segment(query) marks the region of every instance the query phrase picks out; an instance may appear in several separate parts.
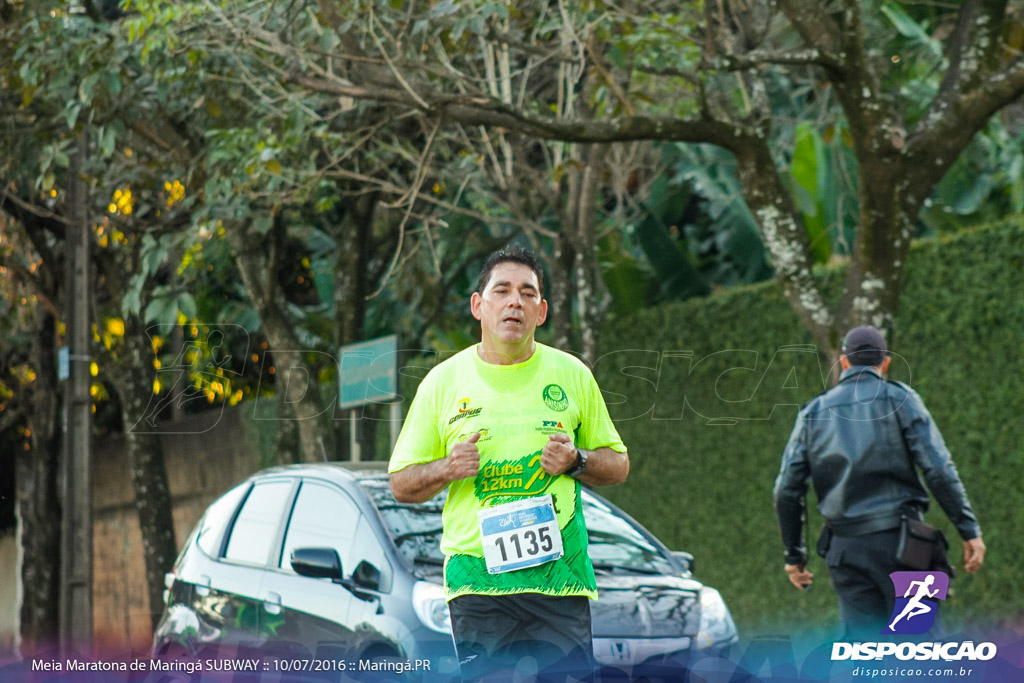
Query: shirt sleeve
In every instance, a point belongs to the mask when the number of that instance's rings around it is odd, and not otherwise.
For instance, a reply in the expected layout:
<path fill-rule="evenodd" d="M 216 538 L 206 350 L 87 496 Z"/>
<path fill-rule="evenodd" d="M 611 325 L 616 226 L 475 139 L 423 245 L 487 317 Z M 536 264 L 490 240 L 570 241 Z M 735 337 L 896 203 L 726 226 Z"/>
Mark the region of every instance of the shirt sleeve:
<path fill-rule="evenodd" d="M 445 457 L 444 443 L 441 438 L 437 416 L 438 397 L 436 384 L 429 373 L 418 388 L 391 456 L 388 468 L 389 473 L 397 472 L 411 465 L 426 463 Z"/>
<path fill-rule="evenodd" d="M 966 541 L 981 535 L 980 527 L 960 477 L 944 440 L 919 395 L 911 388 L 905 386 L 906 396 L 897 413 L 905 443 L 915 462 L 922 472 L 929 488 L 943 510 L 956 527 L 961 537 Z"/>
<path fill-rule="evenodd" d="M 576 446 L 588 450 L 606 447 L 621 453 L 628 452 L 611 418 L 602 393 L 592 373 L 584 366 L 581 373 L 581 406 L 580 415 L 581 421 L 576 440 Z"/>
<path fill-rule="evenodd" d="M 785 560 L 787 564 L 797 565 L 804 564 L 807 559 L 807 550 L 802 538 L 804 519 L 804 496 L 807 490 L 810 473 L 807 457 L 807 451 L 805 435 L 805 413 L 801 410 L 783 455 L 781 467 L 775 483 L 773 494 L 775 512 L 777 517 L 785 551 Z"/>

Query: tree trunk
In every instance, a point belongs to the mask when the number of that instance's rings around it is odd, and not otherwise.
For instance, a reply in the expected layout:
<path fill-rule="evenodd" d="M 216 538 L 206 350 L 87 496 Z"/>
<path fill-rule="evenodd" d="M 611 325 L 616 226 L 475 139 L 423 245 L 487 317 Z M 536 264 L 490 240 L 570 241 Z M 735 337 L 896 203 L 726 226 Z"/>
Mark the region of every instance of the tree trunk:
<path fill-rule="evenodd" d="M 368 284 L 368 269 L 372 246 L 373 227 L 379 195 L 375 192 L 360 192 L 362 188 L 353 184 L 344 183 L 339 188 L 343 196 L 348 198 L 341 220 L 336 223 L 325 223 L 325 229 L 334 238 L 338 255 L 335 268 L 334 299 L 335 308 L 334 337 L 337 348 L 363 340 Z M 351 460 L 351 423 L 346 410 L 334 427 L 337 440 L 336 447 L 337 453 L 342 459 Z M 376 423 L 363 417 L 360 422 L 360 441 L 363 452 L 360 458 L 366 458 L 365 444 L 375 438 Z"/>
<path fill-rule="evenodd" d="M 328 451 L 328 444 L 333 442 L 333 434 L 322 425 L 327 408 L 322 404 L 317 376 L 312 367 L 302 358 L 302 350 L 287 354 L 286 359 L 277 353 L 275 361 L 280 369 L 277 375 L 277 395 L 283 403 L 280 415 L 287 415 L 291 410 L 298 430 L 301 462 L 310 463 L 328 461 L 333 448 Z M 280 325 L 264 323 L 264 329 L 273 349 L 295 347 L 294 339 L 289 344 L 290 330 Z"/>
<path fill-rule="evenodd" d="M 571 275 L 576 253 L 575 244 L 568 210 L 563 219 L 563 228 L 555 239 L 553 255 L 549 262 L 549 293 L 547 297 L 549 301 L 549 315 L 554 334 L 553 345 L 561 350 L 570 350 L 574 347 L 573 334 L 573 314 L 572 303 L 574 291 Z"/>
<path fill-rule="evenodd" d="M 367 271 L 371 254 L 373 228 L 379 193 L 366 193 L 356 195 L 350 199 L 340 224 L 324 226 L 335 240 L 338 255 L 335 272 L 334 300 L 335 304 L 335 339 L 340 346 L 363 340 L 366 305 L 366 297 L 368 293 Z M 349 195 L 355 190 L 351 187 L 346 187 L 342 190 Z"/>
<path fill-rule="evenodd" d="M 328 461 L 335 450 L 333 430 L 327 422 L 332 404 L 322 401 L 317 375 L 305 356 L 318 351 L 302 348 L 293 330 L 293 323 L 288 316 L 278 278 L 276 262 L 279 248 L 271 244 L 269 257 L 265 258 L 264 238 L 240 222 L 225 225 L 227 238 L 233 250 L 242 279 L 251 300 L 259 313 L 274 359 L 277 394 L 281 402 L 286 403 L 293 409 L 299 434 L 301 459 L 304 463 Z M 276 220 L 274 231 L 284 230 L 280 220 Z"/>
<path fill-rule="evenodd" d="M 767 139 L 750 136 L 739 140 L 731 148 L 738 161 L 737 171 L 741 181 L 745 198 L 761 229 L 761 236 L 772 257 L 772 262 L 786 297 L 794 310 L 798 313 L 820 349 L 832 351 L 838 348 L 839 342 L 835 327 L 835 318 L 831 308 L 824 299 L 814 274 L 809 240 L 805 226 L 798 219 L 789 194 L 772 160 Z"/>
<path fill-rule="evenodd" d="M 300 444 L 295 413 L 293 405 L 286 402 L 279 396 L 274 445 L 275 461 L 277 465 L 286 465 L 299 462 L 298 457 Z"/>
<path fill-rule="evenodd" d="M 902 284 L 903 267 L 909 247 L 912 226 L 903 224 L 900 213 L 899 173 L 892 163 L 876 159 L 862 161 L 860 203 L 862 210 L 846 276 L 843 299 L 840 305 L 836 326 L 841 334 L 850 327 L 863 324 L 874 325 L 888 334 L 892 332 Z"/>
<path fill-rule="evenodd" d="M 156 424 L 160 407 L 153 402 L 153 389 L 157 374 L 151 340 L 141 314 L 125 316 L 122 344 L 110 350 L 101 345 L 95 345 L 105 376 L 118 395 L 124 435 L 125 450 L 142 544 L 151 627 L 155 628 L 163 610 L 164 574 L 171 570 L 177 551 L 173 512 L 160 429 Z M 134 241 L 134 248 L 115 251 L 95 250 L 91 257 L 97 265 L 98 283 L 105 291 L 114 310 L 121 310 L 130 274 L 140 271 L 140 242 Z M 172 393 L 169 398 L 172 414 L 180 414 L 180 402 Z M 179 352 L 184 338 L 180 327 L 172 335 Z M 142 300 L 146 301 L 154 285 L 151 278 L 143 287 Z M 184 384 L 189 382 L 186 369 L 182 368 Z M 173 393 L 176 387 L 167 388 Z"/>
<path fill-rule="evenodd" d="M 600 332 L 600 325 L 608 303 L 599 295 L 604 287 L 597 259 L 596 228 L 597 207 L 600 197 L 600 179 L 607 149 L 606 145 L 595 144 L 581 146 L 584 167 L 572 173 L 570 185 L 572 215 L 570 219 L 576 246 L 573 267 L 580 332 L 580 351 L 583 357 L 590 362 L 595 362 L 597 355 L 597 343 Z"/>
<path fill-rule="evenodd" d="M 19 452 L 16 462 L 19 532 L 23 555 L 21 577 L 23 593 L 20 614 L 21 653 L 28 657 L 57 646 L 59 637 L 61 546 L 61 506 L 59 492 L 59 467 L 61 450 L 60 413 L 63 391 L 57 379 L 56 321 L 50 313 L 41 312 L 38 319 L 33 365 L 38 370 L 28 412 L 28 426 L 31 431 L 30 450 Z"/>
<path fill-rule="evenodd" d="M 125 429 L 125 446 L 142 540 L 151 623 L 155 629 L 163 609 L 164 574 L 172 568 L 177 553 L 172 504 L 164 457 L 163 445 L 159 434 L 151 431 L 143 418 L 150 403 L 153 384 L 156 376 L 151 347 L 140 317 L 130 315 L 126 323 L 122 353 L 118 355 L 118 367 L 110 374 L 111 382 L 117 390 L 120 398 L 122 419 Z"/>

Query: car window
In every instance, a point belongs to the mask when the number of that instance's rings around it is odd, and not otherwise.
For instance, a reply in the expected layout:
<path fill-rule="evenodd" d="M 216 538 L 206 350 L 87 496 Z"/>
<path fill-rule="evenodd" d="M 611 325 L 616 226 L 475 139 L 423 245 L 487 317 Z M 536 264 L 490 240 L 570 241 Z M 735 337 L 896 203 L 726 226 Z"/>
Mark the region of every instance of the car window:
<path fill-rule="evenodd" d="M 588 531 L 589 547 L 589 555 L 597 570 L 602 565 L 612 568 L 640 571 L 646 573 L 674 573 L 673 565 L 660 548 L 650 542 L 646 536 L 628 520 L 609 507 L 590 495 L 583 495 L 583 511 Z"/>
<path fill-rule="evenodd" d="M 255 484 L 240 511 L 232 529 L 225 554 L 225 559 L 254 564 L 266 564 L 272 545 L 277 538 L 277 531 L 281 522 L 293 485 L 291 481 L 282 480 Z"/>
<path fill-rule="evenodd" d="M 197 544 L 209 557 L 218 557 L 222 545 L 223 533 L 250 484 L 245 483 L 229 491 L 218 499 L 208 508 L 201 521 L 197 530 Z"/>
<path fill-rule="evenodd" d="M 290 562 L 291 553 L 295 548 L 310 547 L 330 547 L 338 551 L 344 573 L 350 574 L 354 567 L 354 542 L 357 526 L 361 515 L 357 506 L 347 494 L 331 486 L 307 481 L 303 483 L 294 506 L 285 539 L 283 551 L 277 565 L 286 571 L 293 572 Z"/>

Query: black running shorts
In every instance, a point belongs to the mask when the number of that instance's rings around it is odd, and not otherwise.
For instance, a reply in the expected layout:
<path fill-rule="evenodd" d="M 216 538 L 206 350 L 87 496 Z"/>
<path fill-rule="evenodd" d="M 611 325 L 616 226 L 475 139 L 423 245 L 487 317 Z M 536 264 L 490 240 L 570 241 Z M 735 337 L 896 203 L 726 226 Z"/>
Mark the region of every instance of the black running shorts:
<path fill-rule="evenodd" d="M 524 673 L 536 671 L 537 679 L 545 681 L 566 680 L 567 674 L 579 680 L 589 675 L 594 670 L 590 604 L 585 596 L 557 597 L 531 593 L 501 596 L 467 595 L 453 599 L 448 603 L 457 653 L 463 678 L 467 680 L 512 680 L 508 673 L 517 670 Z"/>

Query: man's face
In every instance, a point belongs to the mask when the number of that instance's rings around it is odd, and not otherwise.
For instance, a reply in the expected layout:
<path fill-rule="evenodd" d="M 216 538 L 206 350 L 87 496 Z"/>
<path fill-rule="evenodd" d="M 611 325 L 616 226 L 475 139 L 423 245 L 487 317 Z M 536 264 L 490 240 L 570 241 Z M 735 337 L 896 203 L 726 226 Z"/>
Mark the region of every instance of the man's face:
<path fill-rule="evenodd" d="M 482 332 L 485 338 L 500 344 L 513 344 L 532 337 L 537 326 L 546 320 L 547 302 L 541 299 L 537 275 L 528 266 L 513 262 L 498 263 L 492 270 L 489 281 L 483 291 L 472 295 L 471 308 L 474 317 L 481 322 Z"/>

